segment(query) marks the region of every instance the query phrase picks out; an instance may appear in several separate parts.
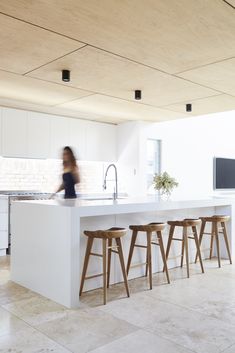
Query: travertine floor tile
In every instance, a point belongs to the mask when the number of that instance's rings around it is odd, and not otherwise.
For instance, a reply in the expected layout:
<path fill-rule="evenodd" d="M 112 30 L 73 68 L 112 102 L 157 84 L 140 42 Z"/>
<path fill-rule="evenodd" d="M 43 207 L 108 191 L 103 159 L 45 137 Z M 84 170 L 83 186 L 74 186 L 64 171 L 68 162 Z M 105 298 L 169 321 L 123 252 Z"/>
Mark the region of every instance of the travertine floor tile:
<path fill-rule="evenodd" d="M 31 298 L 29 297 L 35 296 L 35 294 L 29 290 L 25 288 L 14 283 L 15 282 L 8 281 L 8 282 L 1 285 L 0 286 L 0 306 L 6 304 L 11 303 L 15 301 L 21 300 L 27 298 Z"/>
<path fill-rule="evenodd" d="M 7 311 L 0 307 L 0 337 L 7 334 L 14 334 L 17 332 L 26 328 L 28 328 L 28 325 L 24 322 L 18 318 Z"/>
<path fill-rule="evenodd" d="M 112 342 L 91 352 L 92 353 L 128 353 L 132 352 L 137 353 L 145 353 L 143 352 L 150 353 L 192 353 L 192 351 L 185 348 L 155 335 L 142 330 L 139 330 L 135 332 Z"/>
<path fill-rule="evenodd" d="M 9 304 L 3 305 L 5 309 L 22 319 L 29 324 L 33 326 L 37 325 L 44 322 L 56 319 L 63 317 L 68 310 L 64 307 L 50 300 L 38 295 L 37 297 L 36 295 L 31 298 L 13 302 Z"/>
<path fill-rule="evenodd" d="M 135 326 L 112 316 L 97 309 L 89 308 L 85 308 L 76 312 L 68 313 L 60 319 L 55 320 L 36 326 L 37 329 L 45 334 L 52 339 L 61 344 L 73 352 L 78 353 L 83 353 L 104 345 L 137 330 Z"/>
<path fill-rule="evenodd" d="M 126 300 L 109 303 L 107 306 L 98 309 L 109 313 L 120 319 L 125 320 L 134 325 L 144 328 L 148 331 L 161 336 L 196 352 L 218 353 L 225 349 L 235 342 L 234 330 L 234 326 L 213 318 L 182 307 L 165 302 L 151 296 L 142 294 L 137 294 L 128 301 Z"/>
<path fill-rule="evenodd" d="M 53 353 L 51 352 L 58 353 L 69 353 L 69 351 L 60 345 L 54 342 L 47 337 L 36 330 L 29 327 L 14 334 L 0 336 L 0 353 Z"/>

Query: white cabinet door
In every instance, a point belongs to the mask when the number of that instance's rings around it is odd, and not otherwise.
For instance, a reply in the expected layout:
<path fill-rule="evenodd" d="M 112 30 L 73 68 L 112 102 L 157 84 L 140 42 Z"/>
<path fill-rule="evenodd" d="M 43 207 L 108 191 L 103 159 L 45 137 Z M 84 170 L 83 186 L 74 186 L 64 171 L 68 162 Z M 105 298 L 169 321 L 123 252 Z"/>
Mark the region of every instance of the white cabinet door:
<path fill-rule="evenodd" d="M 116 126 L 107 124 L 99 123 L 89 122 L 87 123 L 86 144 L 86 159 L 93 161 L 105 161 L 109 162 L 111 161 L 115 162 L 117 157 L 116 154 Z"/>
<path fill-rule="evenodd" d="M 69 119 L 67 118 L 55 116 L 51 116 L 50 120 L 51 124 L 51 152 L 50 154 L 51 158 L 61 159 L 61 154 L 63 147 L 69 145 Z"/>
<path fill-rule="evenodd" d="M 81 160 L 85 160 L 86 158 L 86 122 L 82 120 L 76 119 L 68 119 L 69 121 L 69 146 L 72 147 L 75 153 L 77 159 Z"/>
<path fill-rule="evenodd" d="M 28 121 L 28 158 L 46 158 L 50 157 L 50 118 L 46 114 L 42 114 L 34 112 L 29 112 Z"/>
<path fill-rule="evenodd" d="M 27 124 L 28 112 L 21 110 L 17 110 L 13 109 L 3 108 L 2 113 L 2 155 L 6 157 L 27 157 Z"/>
<path fill-rule="evenodd" d="M 2 155 L 2 110 L 3 110 L 0 106 L 0 155 Z"/>

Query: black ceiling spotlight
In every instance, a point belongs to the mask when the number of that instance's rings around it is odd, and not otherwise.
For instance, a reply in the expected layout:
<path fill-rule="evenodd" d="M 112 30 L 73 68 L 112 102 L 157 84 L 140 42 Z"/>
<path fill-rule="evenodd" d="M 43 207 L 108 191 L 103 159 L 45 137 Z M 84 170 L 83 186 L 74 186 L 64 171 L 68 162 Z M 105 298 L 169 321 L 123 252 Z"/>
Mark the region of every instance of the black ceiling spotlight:
<path fill-rule="evenodd" d="M 68 70 L 62 70 L 62 81 L 66 82 L 70 82 L 70 71 Z"/>
<path fill-rule="evenodd" d="M 142 96 L 142 94 L 141 90 L 135 90 L 135 99 L 137 100 L 141 100 Z"/>
<path fill-rule="evenodd" d="M 192 110 L 192 105 L 193 104 L 189 103 L 187 104 L 186 105 L 186 112 L 191 112 Z"/>

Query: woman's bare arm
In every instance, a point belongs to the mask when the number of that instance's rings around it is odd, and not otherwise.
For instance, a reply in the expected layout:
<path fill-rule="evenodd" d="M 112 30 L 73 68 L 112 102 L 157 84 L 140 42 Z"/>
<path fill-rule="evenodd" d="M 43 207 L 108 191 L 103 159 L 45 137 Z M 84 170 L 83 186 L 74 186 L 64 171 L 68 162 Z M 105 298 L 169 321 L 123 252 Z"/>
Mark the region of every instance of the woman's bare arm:
<path fill-rule="evenodd" d="M 76 184 L 79 184 L 80 182 L 80 176 L 79 169 L 77 168 L 75 168 L 73 174 L 74 180 Z"/>

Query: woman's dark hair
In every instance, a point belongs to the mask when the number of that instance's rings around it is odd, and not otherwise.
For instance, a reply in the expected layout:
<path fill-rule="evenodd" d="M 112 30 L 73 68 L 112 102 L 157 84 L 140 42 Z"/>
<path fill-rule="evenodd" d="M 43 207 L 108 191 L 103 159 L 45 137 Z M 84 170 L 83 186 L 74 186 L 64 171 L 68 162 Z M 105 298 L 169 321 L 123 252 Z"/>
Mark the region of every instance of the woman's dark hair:
<path fill-rule="evenodd" d="M 63 150 L 63 151 L 68 153 L 69 154 L 70 162 L 72 166 L 73 167 L 77 167 L 76 159 L 72 149 L 70 148 L 72 147 L 66 146 L 65 146 Z M 65 166 L 66 162 L 64 160 L 63 162 L 63 166 Z"/>

